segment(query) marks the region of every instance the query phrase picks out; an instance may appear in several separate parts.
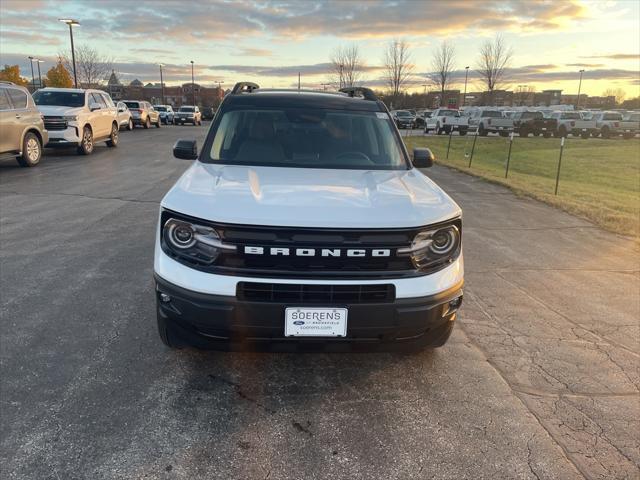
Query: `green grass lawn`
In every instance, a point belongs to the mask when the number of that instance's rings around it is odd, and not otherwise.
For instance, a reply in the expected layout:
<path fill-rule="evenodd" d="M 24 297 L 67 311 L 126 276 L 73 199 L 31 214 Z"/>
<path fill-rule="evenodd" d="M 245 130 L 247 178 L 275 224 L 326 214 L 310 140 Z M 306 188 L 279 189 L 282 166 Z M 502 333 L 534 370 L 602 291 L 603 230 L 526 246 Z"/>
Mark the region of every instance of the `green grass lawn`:
<path fill-rule="evenodd" d="M 404 137 L 410 153 L 413 147 L 430 147 L 436 156 L 437 162 L 507 186 L 517 193 L 533 197 L 590 220 L 608 230 L 627 235 L 639 236 L 640 232 L 640 139 L 614 140 L 570 138 L 566 139 L 562 161 L 558 194 L 554 195 L 556 173 L 560 148 L 560 138 L 514 138 L 508 178 L 504 179 L 509 143 L 507 138 L 493 136 L 477 138 L 471 169 L 467 167 L 474 137 L 469 135 L 463 137 L 453 136 L 448 160 L 446 156 L 449 136 L 423 136 Z"/>

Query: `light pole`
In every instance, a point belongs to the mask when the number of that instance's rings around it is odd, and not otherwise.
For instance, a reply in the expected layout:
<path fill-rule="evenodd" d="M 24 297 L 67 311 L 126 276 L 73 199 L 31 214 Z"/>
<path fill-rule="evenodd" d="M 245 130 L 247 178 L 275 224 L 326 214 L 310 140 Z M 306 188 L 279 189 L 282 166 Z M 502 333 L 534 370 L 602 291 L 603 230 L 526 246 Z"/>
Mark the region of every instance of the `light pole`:
<path fill-rule="evenodd" d="M 75 52 L 74 48 L 73 31 L 73 26 L 78 26 L 81 24 L 77 20 L 71 19 L 59 19 L 60 22 L 66 23 L 69 27 L 71 47 L 72 59 L 73 70 L 74 76 L 74 84 L 75 88 L 78 88 L 77 76 L 76 69 Z"/>
<path fill-rule="evenodd" d="M 194 61 L 192 60 L 189 62 L 191 63 L 192 77 L 192 94 L 193 104 L 195 107 L 196 103 L 195 96 L 194 77 Z"/>
<path fill-rule="evenodd" d="M 583 74 L 585 70 L 584 69 L 580 69 L 582 70 L 579 70 L 580 76 L 579 83 L 578 96 L 576 104 L 576 110 L 578 110 L 579 109 L 580 99 L 581 85 Z"/>
<path fill-rule="evenodd" d="M 342 88 L 343 80 L 343 71 L 344 65 L 342 64 L 339 65 L 340 72 L 340 76 L 339 81 L 340 89 Z"/>
<path fill-rule="evenodd" d="M 42 79 L 41 74 L 40 63 L 44 63 L 44 60 L 39 59 L 37 60 L 39 79 L 39 88 L 43 88 Z"/>
<path fill-rule="evenodd" d="M 33 60 L 36 58 L 32 56 L 29 56 L 31 69 L 32 75 L 32 86 L 34 93 L 35 91 L 35 80 L 34 75 Z"/>
<path fill-rule="evenodd" d="M 427 102 L 426 87 L 429 85 L 427 84 L 420 85 L 424 87 L 424 93 L 423 91 L 424 99 L 424 107 L 426 110 L 427 106 Z"/>
<path fill-rule="evenodd" d="M 466 66 L 465 69 L 465 80 L 463 98 L 463 102 L 462 106 L 465 106 L 466 100 L 467 83 L 468 77 L 469 66 Z"/>
<path fill-rule="evenodd" d="M 162 67 L 165 65 L 161 63 L 159 63 L 160 74 L 161 86 L 161 99 L 163 106 L 165 103 L 164 85 L 163 80 L 163 74 Z"/>

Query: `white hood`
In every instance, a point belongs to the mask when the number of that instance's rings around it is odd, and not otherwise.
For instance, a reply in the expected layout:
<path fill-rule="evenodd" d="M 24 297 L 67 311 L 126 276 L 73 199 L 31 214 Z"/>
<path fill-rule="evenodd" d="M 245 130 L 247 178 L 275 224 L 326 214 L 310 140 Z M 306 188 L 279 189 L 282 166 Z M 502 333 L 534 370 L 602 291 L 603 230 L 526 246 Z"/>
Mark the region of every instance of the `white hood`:
<path fill-rule="evenodd" d="M 45 116 L 65 116 L 78 115 L 83 111 L 83 107 L 54 106 L 47 105 L 37 105 L 38 110 Z"/>
<path fill-rule="evenodd" d="M 191 216 L 221 223 L 310 227 L 357 228 L 393 228 L 423 226 L 450 219 L 462 213 L 456 203 L 432 181 L 416 169 L 396 171 L 354 170 L 239 166 L 206 164 L 196 161 L 183 175 L 162 200 L 162 207 Z"/>

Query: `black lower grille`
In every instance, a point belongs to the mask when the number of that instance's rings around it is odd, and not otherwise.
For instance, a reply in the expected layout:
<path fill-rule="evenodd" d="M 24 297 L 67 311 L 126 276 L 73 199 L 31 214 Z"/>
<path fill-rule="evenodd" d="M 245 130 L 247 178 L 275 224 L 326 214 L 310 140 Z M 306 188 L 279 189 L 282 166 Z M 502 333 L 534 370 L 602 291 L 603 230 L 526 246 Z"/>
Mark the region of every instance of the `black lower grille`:
<path fill-rule="evenodd" d="M 63 130 L 67 129 L 68 125 L 68 121 L 60 117 L 56 117 L 44 116 L 44 123 L 45 129 L 52 131 Z"/>
<path fill-rule="evenodd" d="M 239 300 L 259 302 L 291 302 L 329 304 L 380 303 L 386 303 L 395 301 L 395 287 L 391 284 L 361 285 L 327 285 L 260 283 L 256 282 L 238 282 L 237 287 L 237 296 Z"/>

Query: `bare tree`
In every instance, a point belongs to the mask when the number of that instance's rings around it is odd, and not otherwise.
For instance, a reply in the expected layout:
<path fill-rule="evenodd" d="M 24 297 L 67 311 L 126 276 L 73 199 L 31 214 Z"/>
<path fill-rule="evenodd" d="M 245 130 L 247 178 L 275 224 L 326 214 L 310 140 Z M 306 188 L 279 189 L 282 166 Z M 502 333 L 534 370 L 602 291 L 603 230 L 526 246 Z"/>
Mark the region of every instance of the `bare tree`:
<path fill-rule="evenodd" d="M 360 53 L 359 48 L 355 43 L 350 45 L 337 47 L 333 52 L 331 58 L 331 67 L 335 83 L 341 88 L 347 86 L 355 86 L 362 77 L 362 70 L 364 66 L 364 61 Z"/>
<path fill-rule="evenodd" d="M 383 59 L 383 67 L 385 71 L 384 75 L 387 83 L 391 91 L 392 97 L 395 98 L 400 94 L 409 77 L 413 70 L 414 66 L 411 62 L 411 55 L 409 45 L 403 40 L 394 39 L 388 43 Z"/>
<path fill-rule="evenodd" d="M 104 56 L 92 47 L 86 45 L 82 45 L 75 48 L 75 55 L 78 81 L 84 88 L 93 88 L 98 86 L 105 82 L 112 69 L 113 57 Z M 73 75 L 73 66 L 70 53 L 63 53 L 58 55 L 62 60 L 67 70 Z"/>
<path fill-rule="evenodd" d="M 616 104 L 621 104 L 624 100 L 626 96 L 626 92 L 621 88 L 608 88 L 610 89 L 606 89 L 603 93 L 602 96 L 607 97 L 611 96 L 615 97 L 615 100 Z"/>
<path fill-rule="evenodd" d="M 493 99 L 493 91 L 502 86 L 506 75 L 506 70 L 509 66 L 511 62 L 513 54 L 512 49 L 505 44 L 504 40 L 499 34 L 492 40 L 487 40 L 482 46 L 480 50 L 480 57 L 478 60 L 476 68 L 477 72 L 489 93 L 491 100 Z"/>
<path fill-rule="evenodd" d="M 431 81 L 437 85 L 443 98 L 445 92 L 451 85 L 453 77 L 453 72 L 455 68 L 455 55 L 456 57 L 455 47 L 447 41 L 443 41 L 437 50 L 433 54 L 431 65 L 432 72 L 430 76 Z"/>

